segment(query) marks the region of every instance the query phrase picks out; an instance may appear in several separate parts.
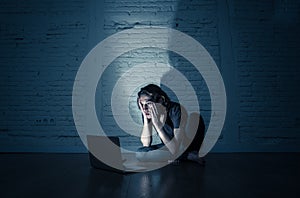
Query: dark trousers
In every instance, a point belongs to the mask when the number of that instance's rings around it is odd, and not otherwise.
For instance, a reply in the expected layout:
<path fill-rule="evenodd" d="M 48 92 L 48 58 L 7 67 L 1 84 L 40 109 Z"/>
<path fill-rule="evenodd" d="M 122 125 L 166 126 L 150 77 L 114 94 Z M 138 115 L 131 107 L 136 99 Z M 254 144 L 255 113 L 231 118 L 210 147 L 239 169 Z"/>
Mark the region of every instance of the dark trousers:
<path fill-rule="evenodd" d="M 198 126 L 197 131 L 191 143 L 187 149 L 186 148 L 186 152 L 197 151 L 199 151 L 204 138 L 205 130 L 205 126 L 204 121 L 202 116 L 199 116 L 197 114 L 197 118 L 199 117 L 199 122 Z"/>

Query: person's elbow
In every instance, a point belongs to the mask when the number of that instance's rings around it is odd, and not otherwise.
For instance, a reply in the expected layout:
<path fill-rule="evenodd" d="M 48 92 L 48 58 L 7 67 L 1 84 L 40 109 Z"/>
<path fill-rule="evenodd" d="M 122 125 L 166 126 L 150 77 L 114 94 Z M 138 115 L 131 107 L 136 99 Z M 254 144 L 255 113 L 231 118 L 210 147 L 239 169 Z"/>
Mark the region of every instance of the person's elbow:
<path fill-rule="evenodd" d="M 143 146 L 145 147 L 149 147 L 151 144 L 151 138 L 147 137 L 141 137 L 141 141 Z"/>
<path fill-rule="evenodd" d="M 168 146 L 168 149 L 171 153 L 173 155 L 177 153 L 178 149 L 177 141 L 174 139 L 169 142 L 167 148 Z"/>

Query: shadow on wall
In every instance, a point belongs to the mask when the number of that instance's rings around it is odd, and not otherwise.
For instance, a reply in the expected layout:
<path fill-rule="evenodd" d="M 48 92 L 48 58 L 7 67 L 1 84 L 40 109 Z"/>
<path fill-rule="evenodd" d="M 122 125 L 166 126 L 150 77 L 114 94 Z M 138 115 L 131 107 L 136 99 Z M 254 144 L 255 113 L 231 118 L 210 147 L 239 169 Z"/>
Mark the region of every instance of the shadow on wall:
<path fill-rule="evenodd" d="M 204 46 L 214 59 L 216 60 L 217 53 L 211 53 L 217 51 L 214 46 L 217 42 L 217 35 L 214 35 L 216 31 L 214 28 L 216 28 L 216 17 L 213 11 L 216 6 L 216 2 L 184 1 L 178 1 L 177 10 L 172 24 L 172 28 L 180 31 L 192 37 Z M 206 127 L 210 124 L 211 111 L 211 100 L 209 91 L 205 81 L 202 76 L 196 68 L 190 62 L 180 55 L 173 52 L 169 52 L 169 61 L 172 66 L 177 70 L 181 72 L 187 79 L 196 93 L 199 104 L 200 113 L 203 119 Z M 162 79 L 162 83 L 171 76 L 173 71 L 169 71 L 171 72 L 166 73 Z M 188 95 L 184 96 L 189 98 L 189 94 L 184 93 Z M 177 83 L 183 83 L 181 82 L 174 82 Z"/>
<path fill-rule="evenodd" d="M 299 112 L 300 108 L 300 92 L 299 88 L 300 80 L 299 60 L 300 42 L 300 22 L 299 1 L 227 1 L 226 7 L 217 1 L 182 1 L 178 3 L 176 15 L 173 24 L 173 28 L 190 35 L 204 46 L 211 55 L 221 70 L 235 72 L 235 84 L 227 85 L 227 89 L 233 89 L 237 92 L 229 96 L 237 98 L 235 107 L 230 107 L 233 114 L 237 115 L 237 119 L 233 120 L 233 125 L 226 137 L 227 143 L 234 144 L 247 143 L 247 149 L 259 151 L 272 145 L 283 145 L 276 150 L 284 150 L 289 147 L 290 143 L 299 143 L 299 135 L 298 131 L 300 124 Z M 208 91 L 202 77 L 195 76 L 195 72 L 184 69 L 185 74 L 193 84 L 199 98 L 201 111 L 207 127 L 210 116 L 210 100 Z M 228 9 L 228 24 L 226 31 L 230 32 L 230 36 L 232 47 L 232 57 L 227 57 L 234 63 L 226 68 L 221 63 L 221 53 L 220 49 L 221 39 L 228 39 L 219 35 L 220 27 L 218 23 L 221 15 L 218 11 Z M 187 68 L 186 63 L 170 53 L 170 62 L 176 69 Z M 258 144 L 266 147 L 257 147 Z M 274 123 L 280 123 L 279 127 Z"/>

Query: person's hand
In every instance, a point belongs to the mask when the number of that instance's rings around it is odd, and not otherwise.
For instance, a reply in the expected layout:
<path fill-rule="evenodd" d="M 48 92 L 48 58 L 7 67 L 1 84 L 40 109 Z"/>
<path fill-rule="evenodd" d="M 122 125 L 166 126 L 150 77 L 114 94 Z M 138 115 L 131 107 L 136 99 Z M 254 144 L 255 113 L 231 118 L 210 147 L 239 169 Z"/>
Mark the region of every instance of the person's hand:
<path fill-rule="evenodd" d="M 158 103 L 150 103 L 149 105 L 150 113 L 152 121 L 153 124 L 156 129 L 161 129 L 164 125 L 166 120 L 167 114 L 166 109 L 162 104 Z"/>
<path fill-rule="evenodd" d="M 150 120 L 149 119 L 149 115 L 147 115 L 147 111 L 146 113 L 141 102 L 139 98 L 138 104 L 143 116 L 143 118 L 144 124 L 148 124 Z"/>
<path fill-rule="evenodd" d="M 144 117 L 146 116 L 145 111 L 144 113 L 143 107 L 139 98 L 138 103 L 139 107 Z"/>

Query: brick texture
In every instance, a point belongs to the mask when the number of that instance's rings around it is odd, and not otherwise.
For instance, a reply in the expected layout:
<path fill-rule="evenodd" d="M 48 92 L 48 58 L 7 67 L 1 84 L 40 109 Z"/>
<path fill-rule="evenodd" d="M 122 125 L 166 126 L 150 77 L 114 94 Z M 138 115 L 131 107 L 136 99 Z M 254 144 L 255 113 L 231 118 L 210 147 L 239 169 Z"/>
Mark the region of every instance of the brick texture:
<path fill-rule="evenodd" d="M 82 61 L 92 47 L 108 36 L 126 29 L 147 25 L 169 27 L 179 30 L 191 36 L 204 46 L 216 62 L 223 77 L 228 97 L 228 109 L 224 129 L 214 151 L 299 151 L 299 135 L 300 119 L 298 114 L 300 94 L 298 77 L 300 73 L 298 56 L 300 50 L 299 1 L 248 1 L 232 0 L 224 1 L 202 0 L 181 1 L 177 0 L 109 0 L 101 1 L 67 0 L 39 1 L 35 0 L 23 1 L 0 1 L 0 80 L 1 97 L 0 102 L 0 152 L 22 151 L 45 152 L 85 152 L 86 150 L 77 134 L 72 115 L 72 90 L 76 73 Z M 117 58 L 105 71 L 98 85 L 96 97 L 97 112 L 101 124 L 109 135 L 120 135 L 124 148 L 136 149 L 140 144 L 137 138 L 123 132 L 115 123 L 111 110 L 111 96 L 113 87 L 119 78 L 132 67 L 146 62 L 154 65 L 160 63 L 170 64 L 186 76 L 196 91 L 200 104 L 201 112 L 207 126 L 210 120 L 211 108 L 209 93 L 205 82 L 202 77 L 189 62 L 179 55 L 165 50 L 146 48 L 128 52 Z M 140 115 L 135 103 L 134 92 L 129 101 L 130 112 L 133 120 L 140 124 Z M 176 100 L 174 93 L 166 88 L 168 94 Z M 141 78 L 137 72 L 132 78 Z"/>

